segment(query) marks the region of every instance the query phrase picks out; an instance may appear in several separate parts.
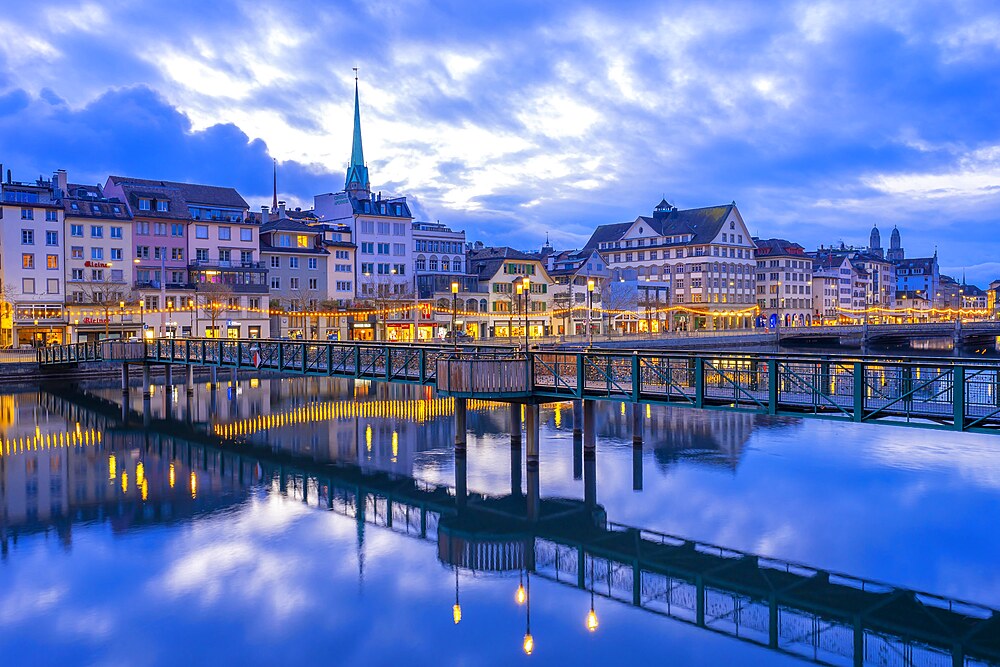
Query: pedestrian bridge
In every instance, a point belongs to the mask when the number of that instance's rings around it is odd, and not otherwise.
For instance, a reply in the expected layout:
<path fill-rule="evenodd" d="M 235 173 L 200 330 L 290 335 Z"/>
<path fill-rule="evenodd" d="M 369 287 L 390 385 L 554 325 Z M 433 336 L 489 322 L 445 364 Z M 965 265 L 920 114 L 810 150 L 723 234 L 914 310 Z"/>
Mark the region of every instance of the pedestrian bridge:
<path fill-rule="evenodd" d="M 487 399 L 532 404 L 566 400 L 607 400 L 738 411 L 994 433 L 1000 433 L 1000 362 L 962 358 L 695 351 L 520 350 L 512 347 L 255 340 L 160 339 L 154 341 L 85 343 L 40 349 L 37 356 L 42 369 L 97 361 L 143 365 L 148 386 L 150 365 L 175 365 L 267 371 L 282 374 L 333 377 L 434 386 L 441 395 L 464 399 Z"/>

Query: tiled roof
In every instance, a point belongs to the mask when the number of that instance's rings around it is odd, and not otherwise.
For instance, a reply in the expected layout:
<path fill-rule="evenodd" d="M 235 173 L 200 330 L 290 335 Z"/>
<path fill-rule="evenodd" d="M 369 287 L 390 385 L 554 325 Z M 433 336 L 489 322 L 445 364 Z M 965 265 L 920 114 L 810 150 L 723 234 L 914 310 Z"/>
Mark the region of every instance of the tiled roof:
<path fill-rule="evenodd" d="M 653 217 L 639 216 L 634 222 L 618 223 L 598 226 L 584 248 L 597 248 L 599 244 L 617 241 L 636 223 L 642 221 L 660 236 L 691 235 L 693 244 L 701 244 L 710 243 L 716 236 L 736 204 L 724 205 L 681 210 L 671 208 L 669 211 L 656 211 Z"/>
<path fill-rule="evenodd" d="M 756 257 L 790 256 L 804 258 L 804 249 L 801 245 L 782 239 L 775 238 L 769 239 L 762 239 L 754 238 L 753 240 L 756 246 Z"/>
<path fill-rule="evenodd" d="M 111 176 L 110 179 L 117 185 L 128 186 L 132 189 L 137 190 L 145 187 L 179 191 L 188 204 L 249 209 L 249 205 L 234 188 L 228 187 L 134 178 L 118 176 Z"/>
<path fill-rule="evenodd" d="M 104 197 L 100 186 L 69 184 L 67 188 L 67 196 L 63 197 L 61 201 L 66 217 L 121 220 L 127 221 L 131 219 L 128 207 L 122 202 L 116 199 L 109 199 Z"/>
<path fill-rule="evenodd" d="M 322 229 L 308 225 L 302 222 L 288 218 L 280 218 L 262 224 L 260 228 L 260 234 L 276 231 L 288 231 L 313 234 L 322 234 Z"/>

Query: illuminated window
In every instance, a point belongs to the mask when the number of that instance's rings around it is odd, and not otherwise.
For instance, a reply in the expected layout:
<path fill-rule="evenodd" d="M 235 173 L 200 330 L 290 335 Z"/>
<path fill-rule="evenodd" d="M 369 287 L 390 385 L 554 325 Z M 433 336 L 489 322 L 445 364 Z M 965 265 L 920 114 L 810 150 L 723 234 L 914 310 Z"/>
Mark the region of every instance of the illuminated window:
<path fill-rule="evenodd" d="M 33 269 L 35 265 L 34 260 L 34 254 L 22 254 L 22 267 L 25 269 Z"/>
<path fill-rule="evenodd" d="M 296 240 L 297 238 L 297 247 L 302 248 L 309 248 L 309 237 L 306 235 L 297 235 Z"/>
<path fill-rule="evenodd" d="M 54 254 L 50 254 L 46 256 L 47 258 L 47 269 L 59 269 L 59 256 Z"/>

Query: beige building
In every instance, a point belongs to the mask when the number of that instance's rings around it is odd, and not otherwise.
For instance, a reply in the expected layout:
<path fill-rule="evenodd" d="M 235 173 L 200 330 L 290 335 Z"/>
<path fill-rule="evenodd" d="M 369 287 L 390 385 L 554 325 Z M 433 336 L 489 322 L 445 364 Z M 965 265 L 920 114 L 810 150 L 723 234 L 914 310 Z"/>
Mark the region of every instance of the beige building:
<path fill-rule="evenodd" d="M 756 285 L 757 301 L 765 326 L 772 327 L 776 325 L 786 327 L 807 326 L 812 324 L 814 308 L 813 295 L 813 259 L 807 255 L 801 245 L 781 239 L 754 239 L 756 246 Z"/>
<path fill-rule="evenodd" d="M 669 294 L 669 303 L 661 307 L 671 314 L 670 329 L 720 329 L 751 327 L 756 309 L 754 243 L 735 204 L 680 210 L 663 200 L 655 208 L 651 217 L 641 216 L 631 222 L 603 225 L 597 228 L 585 247 L 597 249 L 612 272 L 634 270 L 638 282 L 657 282 L 663 284 Z"/>
<path fill-rule="evenodd" d="M 530 338 L 551 335 L 552 288 L 555 284 L 546 269 L 544 259 L 539 255 L 517 251 L 508 247 L 486 247 L 478 244 L 467 253 L 466 259 L 469 273 L 475 277 L 479 284 L 480 301 L 486 299 L 487 311 L 467 318 L 466 331 L 475 337 L 488 338 L 524 338 L 526 324 Z M 527 281 L 528 291 L 523 290 Z"/>

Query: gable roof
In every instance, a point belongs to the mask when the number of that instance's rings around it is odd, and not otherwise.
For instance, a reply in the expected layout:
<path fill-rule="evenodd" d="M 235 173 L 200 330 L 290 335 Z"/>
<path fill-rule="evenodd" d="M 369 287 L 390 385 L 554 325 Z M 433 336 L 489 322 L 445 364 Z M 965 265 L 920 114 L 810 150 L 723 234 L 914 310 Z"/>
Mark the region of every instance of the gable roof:
<path fill-rule="evenodd" d="M 598 244 L 619 241 L 633 225 L 641 222 L 647 225 L 659 236 L 691 235 L 693 239 L 687 243 L 700 244 L 709 243 L 714 240 L 728 217 L 735 207 L 734 203 L 724 205 L 680 210 L 672 208 L 668 210 L 660 210 L 660 204 L 652 217 L 638 216 L 634 222 L 618 223 L 599 226 L 583 248 L 598 248 Z"/>
<path fill-rule="evenodd" d="M 154 192 L 173 191 L 179 193 L 187 204 L 233 208 L 249 209 L 249 205 L 244 199 L 234 188 L 228 187 L 157 180 L 143 179 L 119 176 L 111 176 L 110 180 L 115 184 L 132 190 L 139 191 L 144 188 L 153 188 Z"/>

